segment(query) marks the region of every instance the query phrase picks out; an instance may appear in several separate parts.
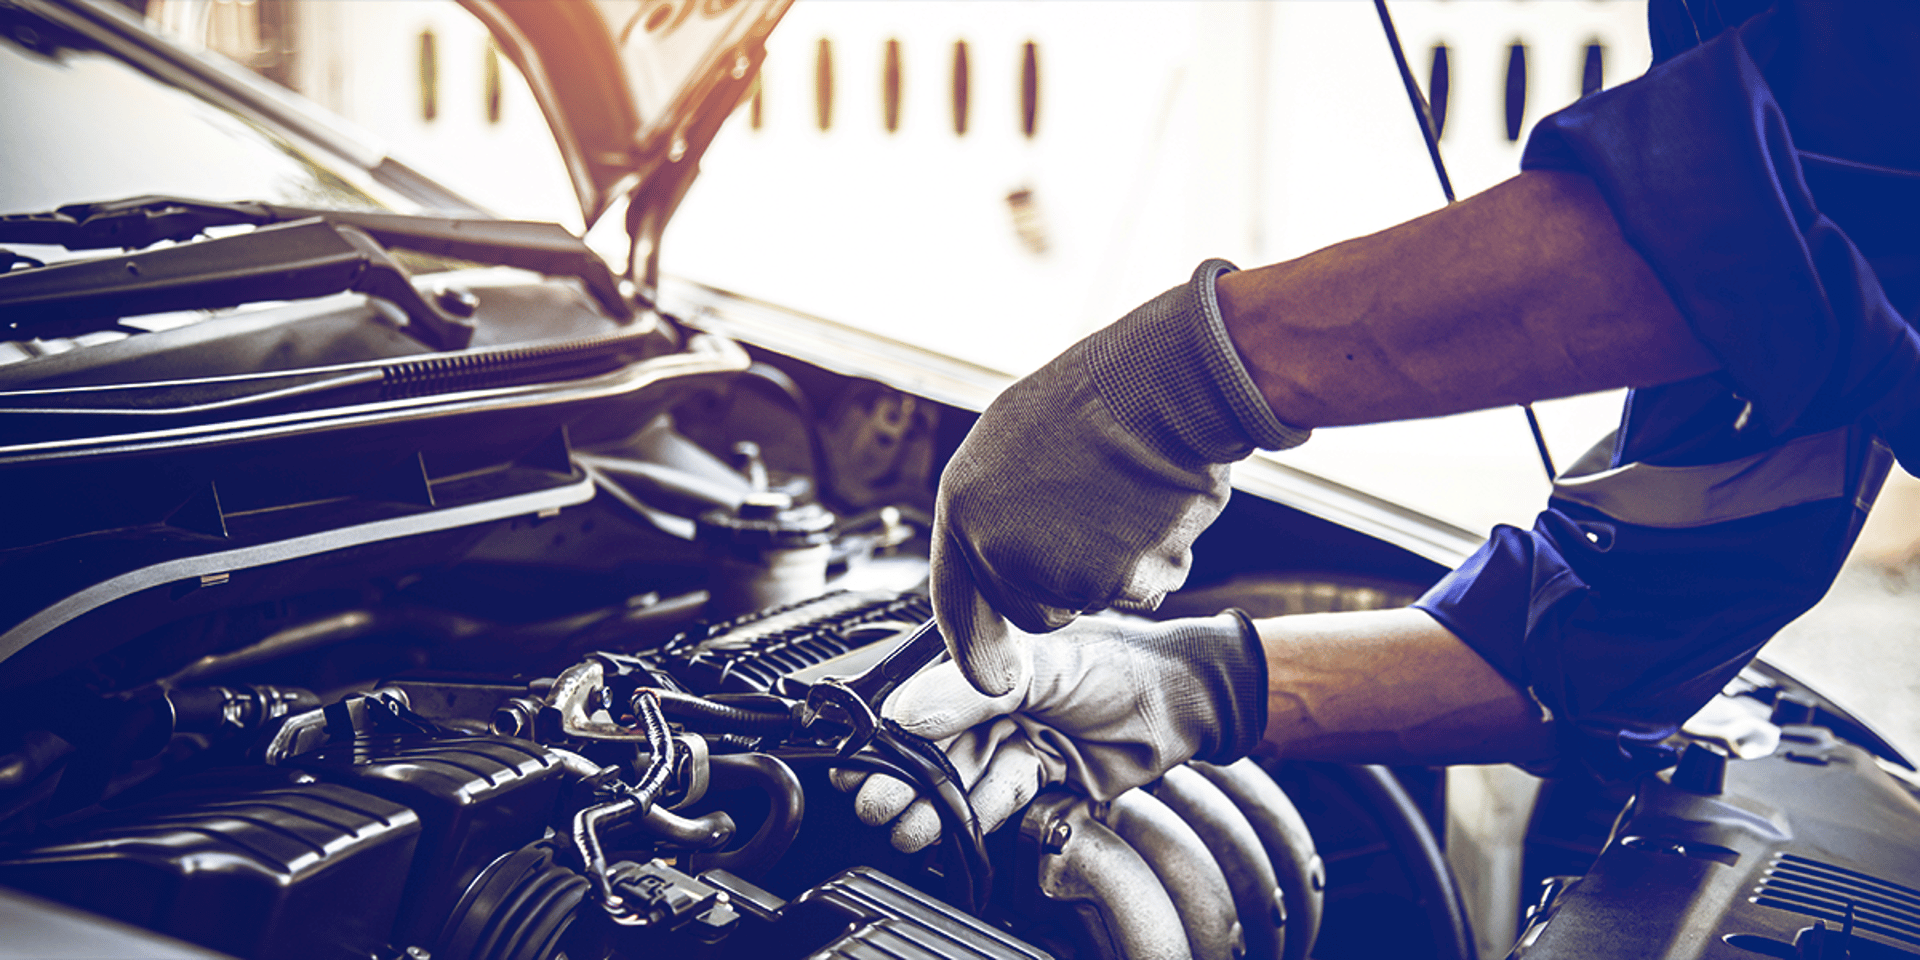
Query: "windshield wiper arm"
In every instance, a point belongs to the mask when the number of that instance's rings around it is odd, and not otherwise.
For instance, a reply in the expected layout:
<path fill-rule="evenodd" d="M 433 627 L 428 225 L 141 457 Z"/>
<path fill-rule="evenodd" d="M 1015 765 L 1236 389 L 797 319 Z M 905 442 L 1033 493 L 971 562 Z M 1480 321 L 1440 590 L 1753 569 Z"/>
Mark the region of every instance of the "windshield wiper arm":
<path fill-rule="evenodd" d="M 631 320 L 633 310 L 604 261 L 580 240 L 558 224 L 527 221 L 446 218 L 390 213 L 324 210 L 251 201 L 221 202 L 162 196 L 142 196 L 107 202 L 67 205 L 50 212 L 0 215 L 0 242 L 56 245 L 71 250 L 106 249 L 141 249 L 162 241 L 187 241 L 212 227 L 239 225 L 263 226 L 318 217 L 335 224 L 356 228 L 384 245 L 485 263 L 519 267 L 547 274 L 578 277 L 589 292 L 616 320 Z"/>
<path fill-rule="evenodd" d="M 62 246 L 70 250 L 122 248 L 140 249 L 164 240 L 185 241 L 197 236 L 208 227 L 232 225 L 264 225 L 278 220 L 269 204 L 250 202 L 225 203 L 156 196 L 143 196 L 106 202 L 68 205 L 49 212 L 0 215 L 0 242 L 31 243 Z"/>
<path fill-rule="evenodd" d="M 0 330 L 11 336 L 62 336 L 110 325 L 120 317 L 183 309 L 209 309 L 259 301 L 298 299 L 354 290 L 383 298 L 400 307 L 417 338 L 442 350 L 462 349 L 472 341 L 473 326 L 439 309 L 414 287 L 408 275 L 365 231 L 316 218 L 263 227 L 251 233 L 116 257 L 62 263 L 0 275 Z"/>

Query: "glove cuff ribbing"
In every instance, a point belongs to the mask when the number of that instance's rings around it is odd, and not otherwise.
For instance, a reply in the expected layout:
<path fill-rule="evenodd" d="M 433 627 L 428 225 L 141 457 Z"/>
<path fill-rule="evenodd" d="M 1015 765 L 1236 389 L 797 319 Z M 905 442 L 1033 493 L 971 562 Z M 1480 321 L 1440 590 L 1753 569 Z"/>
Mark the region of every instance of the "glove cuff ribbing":
<path fill-rule="evenodd" d="M 1312 431 L 1287 425 L 1277 418 L 1247 371 L 1225 329 L 1214 288 L 1218 277 L 1238 269 L 1223 259 L 1202 262 L 1189 281 L 1145 303 L 1114 324 L 1097 332 L 1085 340 L 1087 373 L 1116 419 L 1163 455 L 1180 463 L 1229 463 L 1243 458 L 1256 449 L 1286 449 L 1304 442 Z"/>
<path fill-rule="evenodd" d="M 1217 764 L 1230 763 L 1248 755 L 1264 738 L 1268 717 L 1269 679 L 1264 647 L 1251 617 L 1241 609 L 1231 607 L 1222 614 L 1232 617 L 1238 625 L 1240 644 L 1221 657 L 1222 685 L 1226 692 L 1221 710 L 1223 736 L 1219 749 L 1210 755 L 1203 755 L 1199 758 Z"/>
<path fill-rule="evenodd" d="M 1268 670 L 1263 646 L 1249 615 L 1238 609 L 1228 609 L 1217 616 L 1169 621 L 1140 638 L 1140 646 L 1153 656 L 1177 664 L 1180 669 L 1152 671 L 1165 685 L 1161 688 L 1166 710 L 1175 727 L 1191 738 L 1194 758 L 1222 765 L 1246 756 L 1263 739 L 1268 717 Z"/>

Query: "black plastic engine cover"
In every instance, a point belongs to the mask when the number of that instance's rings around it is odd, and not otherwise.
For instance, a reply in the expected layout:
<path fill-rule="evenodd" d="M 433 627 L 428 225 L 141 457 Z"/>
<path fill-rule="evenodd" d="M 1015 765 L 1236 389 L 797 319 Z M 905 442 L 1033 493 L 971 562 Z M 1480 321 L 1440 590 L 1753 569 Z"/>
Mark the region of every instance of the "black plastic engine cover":
<path fill-rule="evenodd" d="M 213 772 L 162 796 L 86 824 L 82 837 L 44 845 L 0 860 L 1 883 L 244 958 L 267 960 L 363 960 L 386 945 L 420 832 L 420 820 L 405 806 L 342 785 L 303 781 L 311 778 L 284 770 L 251 768 Z"/>
<path fill-rule="evenodd" d="M 556 757 L 538 744 L 505 737 L 376 734 L 327 745 L 288 760 L 288 765 L 403 805 L 419 816 L 421 830 L 410 882 L 400 903 L 395 945 L 431 947 L 463 891 L 503 852 L 518 849 L 540 838 L 553 816 L 563 772 Z"/>
<path fill-rule="evenodd" d="M 1581 879 L 1563 878 L 1523 933 L 1512 957 L 1518 960 L 1681 958 L 1814 960 L 1920 958 L 1920 853 L 1910 841 L 1920 834 L 1920 803 L 1912 789 L 1879 767 L 1869 752 L 1838 740 L 1822 726 L 1787 726 L 1777 752 L 1765 758 L 1728 761 L 1694 746 L 1671 777 L 1646 777 L 1593 868 Z"/>
<path fill-rule="evenodd" d="M 919 623 L 932 615 L 931 601 L 922 595 L 875 592 L 833 592 L 789 606 L 772 608 L 704 627 L 674 639 L 663 652 L 664 665 L 676 678 L 698 693 L 775 691 L 783 676 L 817 666 L 881 639 L 884 634 L 861 636 L 859 631 L 874 624 Z"/>
<path fill-rule="evenodd" d="M 1049 960 L 1049 954 L 930 897 L 884 873 L 865 867 L 854 867 L 839 874 L 795 899 L 786 910 L 803 915 L 811 910 L 831 913 L 846 927 L 845 933 L 810 956 L 828 960 L 883 960 L 890 958 L 932 956 L 969 960 Z"/>

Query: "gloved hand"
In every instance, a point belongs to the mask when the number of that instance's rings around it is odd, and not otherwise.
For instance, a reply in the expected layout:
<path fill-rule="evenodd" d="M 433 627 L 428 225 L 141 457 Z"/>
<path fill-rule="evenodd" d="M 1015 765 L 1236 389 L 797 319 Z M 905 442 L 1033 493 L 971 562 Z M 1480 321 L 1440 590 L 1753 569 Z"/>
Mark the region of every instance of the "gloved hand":
<path fill-rule="evenodd" d="M 1151 610 L 1188 576 L 1193 541 L 1223 508 L 1230 491 L 1226 466 L 1259 448 L 1282 449 L 1304 442 L 1309 432 L 1281 424 L 1245 370 L 1221 320 L 1213 283 L 1234 266 L 1217 258 L 1201 264 L 1189 282 L 1154 298 L 1010 387 L 988 407 L 946 467 L 938 491 L 932 546 L 931 595 L 940 627 L 963 674 L 981 691 L 998 696 L 1017 688 L 1020 666 L 1005 618 L 1024 631 L 1040 633 L 1061 627 L 1082 612 L 1116 606 Z"/>
<path fill-rule="evenodd" d="M 1024 680 L 1011 693 L 987 698 L 969 685 L 951 660 L 926 669 L 901 686 L 883 706 L 882 713 L 912 733 L 942 743 L 962 780 L 983 830 L 990 832 L 1027 804 L 1043 785 L 1065 782 L 1102 801 L 1157 779 L 1167 770 L 1194 757 L 1223 764 L 1245 755 L 1264 735 L 1267 713 L 1267 673 L 1261 641 L 1244 613 L 1234 610 L 1214 616 L 1156 623 L 1100 617 L 1085 618 L 1049 637 L 1015 636 L 1010 649 L 1022 660 Z M 855 813 L 870 826 L 893 822 L 893 845 L 910 853 L 936 840 L 941 832 L 938 814 L 909 785 L 888 776 L 835 770 L 834 781 L 844 789 L 857 789 Z"/>

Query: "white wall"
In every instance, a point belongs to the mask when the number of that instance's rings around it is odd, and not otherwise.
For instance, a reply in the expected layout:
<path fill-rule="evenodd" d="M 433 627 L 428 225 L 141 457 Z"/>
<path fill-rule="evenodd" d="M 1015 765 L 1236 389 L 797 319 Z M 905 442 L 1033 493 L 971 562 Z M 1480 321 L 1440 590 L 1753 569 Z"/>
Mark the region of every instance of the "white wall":
<path fill-rule="evenodd" d="M 754 131 L 741 110 L 718 137 L 662 248 L 664 269 L 939 349 L 1013 374 L 1034 368 L 1073 340 L 1181 280 L 1208 255 L 1250 265 L 1285 259 L 1431 211 L 1444 202 L 1373 6 L 1362 2 L 877 2 L 801 0 L 774 34 L 764 72 L 762 127 Z M 1578 96 L 1586 44 L 1605 45 L 1608 84 L 1638 75 L 1648 62 L 1643 1 L 1400 0 L 1391 7 L 1411 64 L 1424 85 L 1434 43 L 1450 46 L 1451 90 L 1442 147 L 1458 195 L 1467 196 L 1516 173 L 1521 143 L 1506 138 L 1503 97 L 1509 44 L 1529 47 L 1527 125 Z M 1323 432 L 1282 460 L 1482 531 L 1499 522 L 1528 523 L 1548 489 L 1521 412 L 1505 409 L 1435 421 Z M 1557 462 L 1567 464 L 1617 419 L 1618 396 L 1540 405 Z M 949 112 L 951 46 L 964 37 L 973 56 L 973 123 L 965 137 L 954 135 Z M 1030 141 L 1018 129 L 1019 56 L 1028 39 L 1039 45 L 1042 92 L 1037 135 Z M 904 98 L 900 132 L 888 135 L 881 120 L 882 56 L 887 38 L 903 45 Z M 831 130 L 819 130 L 814 113 L 814 60 L 822 37 L 834 45 L 836 103 Z M 1050 242 L 1041 254 L 1019 238 L 1007 194 L 1031 189 Z"/>
<path fill-rule="evenodd" d="M 1290 257 L 1430 211 L 1443 202 L 1372 5 L 1355 2 L 861 2 L 802 0 L 774 34 L 764 75 L 763 127 L 754 131 L 740 112 L 723 131 L 663 248 L 667 269 L 813 312 L 927 342 L 971 360 L 1018 373 L 1040 363 L 1067 342 L 1183 278 L 1205 256 L 1225 256 L 1247 265 Z M 1638 74 L 1647 61 L 1643 2 L 1401 1 L 1393 11 L 1422 82 L 1434 41 L 1452 47 L 1453 82 L 1443 149 L 1462 197 L 1516 172 L 1519 146 L 1504 137 L 1502 103 L 1508 43 L 1530 46 L 1528 123 L 1579 94 L 1580 57 L 1590 39 L 1608 46 L 1610 81 Z M 965 137 L 953 134 L 948 103 L 952 44 L 966 39 L 973 57 L 974 122 Z M 1039 130 L 1030 142 L 1018 131 L 1018 56 L 1028 39 L 1039 44 L 1042 89 Z M 901 130 L 889 135 L 881 125 L 881 57 L 889 37 L 902 43 L 905 78 Z M 813 83 L 817 45 L 823 37 L 833 44 L 836 94 L 833 128 L 822 132 L 815 123 Z M 1050 242 L 1045 253 L 1032 252 L 1016 234 L 1007 194 L 1032 189 Z"/>
<path fill-rule="evenodd" d="M 336 0 L 298 3 L 296 89 L 381 136 L 393 154 L 429 171 L 432 176 L 508 217 L 558 221 L 578 232 L 582 224 L 577 202 L 540 109 L 512 64 L 501 57 L 501 100 L 498 121 L 489 120 L 484 75 L 490 39 L 484 27 L 448 0 Z M 423 117 L 419 76 L 421 33 L 433 33 L 438 93 L 434 118 Z"/>

